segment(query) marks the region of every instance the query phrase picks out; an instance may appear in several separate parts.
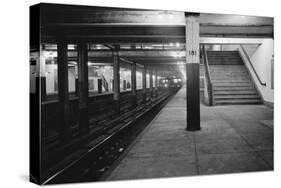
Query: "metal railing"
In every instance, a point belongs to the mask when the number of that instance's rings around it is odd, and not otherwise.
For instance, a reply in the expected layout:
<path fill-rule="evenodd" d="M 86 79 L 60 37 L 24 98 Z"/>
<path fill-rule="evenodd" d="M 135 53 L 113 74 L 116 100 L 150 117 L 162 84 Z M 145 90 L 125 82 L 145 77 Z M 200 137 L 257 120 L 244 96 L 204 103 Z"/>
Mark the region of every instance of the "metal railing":
<path fill-rule="evenodd" d="M 251 61 L 250 58 L 247 53 L 243 45 L 241 44 L 240 46 L 249 63 L 251 66 L 251 67 L 255 74 L 259 82 L 262 86 L 266 86 L 266 83 L 261 81 L 260 77 L 259 76 L 256 71 L 256 70 Z"/>
<path fill-rule="evenodd" d="M 209 66 L 207 54 L 205 49 L 205 45 L 202 45 L 202 49 L 201 52 L 203 56 L 203 63 L 205 67 L 205 78 L 206 82 L 205 87 L 207 91 L 208 97 L 208 102 L 209 106 L 213 106 L 215 104 L 214 97 L 213 84 L 211 80 Z"/>

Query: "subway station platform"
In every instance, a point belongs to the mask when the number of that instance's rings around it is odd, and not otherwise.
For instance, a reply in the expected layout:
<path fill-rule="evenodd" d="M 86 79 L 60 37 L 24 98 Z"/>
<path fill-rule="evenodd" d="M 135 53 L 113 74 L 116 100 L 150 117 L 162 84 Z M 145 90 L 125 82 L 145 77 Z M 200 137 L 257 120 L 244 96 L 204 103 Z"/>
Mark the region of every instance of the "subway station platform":
<path fill-rule="evenodd" d="M 166 105 L 130 147 L 108 177 L 107 180 L 113 180 L 136 179 L 166 177 L 179 176 L 186 176 L 210 174 L 244 172 L 273 170 L 273 126 L 266 126 L 263 122 L 273 121 L 273 110 L 263 105 L 233 105 L 215 106 L 211 107 L 201 104 L 201 130 L 194 132 L 186 131 L 186 98 L 185 100 L 186 91 L 183 87 Z"/>

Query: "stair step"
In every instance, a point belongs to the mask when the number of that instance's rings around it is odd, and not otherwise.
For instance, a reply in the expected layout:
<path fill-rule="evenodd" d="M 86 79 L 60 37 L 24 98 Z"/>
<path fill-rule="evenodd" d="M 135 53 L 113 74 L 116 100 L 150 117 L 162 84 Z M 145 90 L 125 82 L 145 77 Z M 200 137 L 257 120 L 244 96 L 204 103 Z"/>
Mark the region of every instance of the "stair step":
<path fill-rule="evenodd" d="M 209 69 L 210 72 L 226 72 L 224 71 L 231 72 L 238 72 L 247 73 L 249 72 L 245 69 L 233 69 L 235 68 L 231 69 L 224 68 L 220 69 L 214 69 L 216 68 L 212 69 Z"/>
<path fill-rule="evenodd" d="M 230 90 L 226 91 L 218 91 L 218 90 L 214 92 L 214 95 L 229 95 L 227 94 L 236 95 L 257 95 L 257 92 L 254 90 L 243 90 L 245 91 L 241 90 L 243 91 L 239 90 L 229 91 Z"/>
<path fill-rule="evenodd" d="M 224 57 L 240 57 L 238 53 L 227 53 L 229 54 L 221 53 L 211 53 L 207 54 L 208 56 L 209 57 L 213 57 L 211 56 L 216 57 L 221 57 L 219 56 Z"/>
<path fill-rule="evenodd" d="M 211 75 L 211 79 L 214 80 L 234 80 L 238 79 L 237 80 L 241 79 L 245 79 L 249 80 L 251 78 L 247 75 L 243 76 L 236 75 L 238 76 L 232 75 Z"/>
<path fill-rule="evenodd" d="M 248 76 L 248 72 L 244 71 L 246 72 L 239 71 L 235 72 L 234 71 L 232 72 L 225 70 L 227 71 L 210 71 L 211 76 L 212 75 L 216 75 L 218 76 L 222 75 L 235 76 L 239 76 L 237 75 L 242 76 Z"/>
<path fill-rule="evenodd" d="M 229 62 L 225 61 L 223 62 L 209 62 L 209 65 L 223 65 L 221 64 L 226 65 L 239 65 L 243 63 L 237 62 Z"/>
<path fill-rule="evenodd" d="M 210 71 L 211 76 L 231 76 L 235 77 L 242 76 L 249 76 L 247 72 L 214 72 Z"/>
<path fill-rule="evenodd" d="M 241 62 L 243 61 L 239 58 L 235 57 L 208 57 L 208 61 L 210 62 L 210 61 L 214 62 L 215 61 L 222 61 L 237 62 Z"/>
<path fill-rule="evenodd" d="M 232 66 L 226 65 L 211 65 L 208 67 L 213 68 L 245 68 L 244 65 L 230 65 Z"/>
<path fill-rule="evenodd" d="M 234 87 L 249 86 L 253 86 L 252 83 L 247 82 L 245 83 L 215 83 L 213 84 L 215 88 L 216 87 Z"/>
<path fill-rule="evenodd" d="M 229 76 L 219 77 L 215 77 L 211 76 L 211 80 L 215 82 L 224 81 L 234 81 L 238 82 L 247 81 L 251 82 L 250 78 L 248 77 L 241 77 L 243 78 L 239 77 L 233 77 Z"/>
<path fill-rule="evenodd" d="M 218 95 L 220 96 L 216 95 L 215 96 L 216 101 L 228 99 L 234 100 L 237 99 L 255 99 L 259 100 L 261 98 L 257 95 Z"/>
<path fill-rule="evenodd" d="M 222 71 L 226 70 L 230 71 L 233 70 L 239 71 L 244 70 L 248 70 L 244 67 L 242 68 L 238 67 L 234 66 L 236 65 L 209 65 L 209 70 L 224 70 Z M 214 67 L 216 66 L 224 66 L 222 67 Z M 225 67 L 226 66 L 228 67 Z"/>
<path fill-rule="evenodd" d="M 262 103 L 261 100 L 254 99 L 254 100 L 247 99 L 243 100 L 239 99 L 241 100 L 224 100 L 216 101 L 216 104 L 222 105 L 223 104 L 233 104 L 231 105 L 236 104 L 260 104 Z"/>
<path fill-rule="evenodd" d="M 242 70 L 225 69 L 220 70 L 218 69 L 209 69 L 209 72 L 212 73 L 218 73 L 216 72 L 221 73 L 249 73 L 247 72 L 249 71 L 245 70 L 240 69 Z"/>
<path fill-rule="evenodd" d="M 218 70 L 225 71 L 223 70 L 233 71 L 231 70 L 237 71 L 248 70 L 242 65 L 244 67 L 237 67 L 234 65 L 209 65 L 209 70 Z M 218 66 L 220 67 L 214 67 L 216 66 Z M 219 66 L 223 66 L 224 67 L 221 67 Z"/>
<path fill-rule="evenodd" d="M 225 70 L 232 71 L 232 70 L 236 71 L 247 70 L 242 64 L 243 67 L 240 67 L 240 64 L 239 67 L 236 67 L 236 65 L 209 65 L 209 70 L 219 70 L 223 71 Z M 224 67 L 221 67 L 222 66 Z"/>
<path fill-rule="evenodd" d="M 216 84 L 217 83 L 250 83 L 252 82 L 248 79 L 212 79 L 212 83 Z"/>
<path fill-rule="evenodd" d="M 241 59 L 239 58 L 224 58 L 210 57 L 212 58 L 208 57 L 208 62 L 223 62 L 227 61 L 228 62 L 234 62 L 243 63 Z"/>
<path fill-rule="evenodd" d="M 244 86 L 240 87 L 241 86 L 237 87 L 214 87 L 214 91 L 246 91 L 244 90 L 248 91 L 252 91 L 256 88 L 252 87 L 242 87 Z"/>
<path fill-rule="evenodd" d="M 253 84 L 249 81 L 248 80 L 244 81 L 227 80 L 222 80 L 220 81 L 214 82 L 214 81 L 212 82 L 214 87 L 226 87 L 231 86 L 229 87 L 238 86 L 253 86 Z"/>
<path fill-rule="evenodd" d="M 211 69 L 212 67 L 217 68 L 228 68 L 229 67 L 234 68 L 238 68 L 238 67 L 242 68 L 245 66 L 243 65 L 230 65 L 232 66 L 224 65 L 210 65 Z"/>
<path fill-rule="evenodd" d="M 209 53 L 216 54 L 214 53 L 226 54 L 237 53 L 237 50 L 222 50 L 218 51 L 212 50 L 208 50 L 207 53 Z"/>

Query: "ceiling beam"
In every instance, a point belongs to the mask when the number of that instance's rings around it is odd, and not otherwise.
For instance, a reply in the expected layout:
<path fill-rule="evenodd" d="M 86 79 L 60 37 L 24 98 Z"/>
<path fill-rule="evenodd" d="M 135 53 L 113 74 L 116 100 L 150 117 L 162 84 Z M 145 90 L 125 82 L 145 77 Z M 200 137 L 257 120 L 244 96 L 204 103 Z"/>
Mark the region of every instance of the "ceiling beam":
<path fill-rule="evenodd" d="M 200 44 L 225 44 L 229 45 L 234 44 L 262 44 L 263 40 L 264 39 L 256 38 L 242 38 L 244 39 L 236 38 L 230 38 L 216 37 L 218 38 L 210 37 L 200 37 Z"/>

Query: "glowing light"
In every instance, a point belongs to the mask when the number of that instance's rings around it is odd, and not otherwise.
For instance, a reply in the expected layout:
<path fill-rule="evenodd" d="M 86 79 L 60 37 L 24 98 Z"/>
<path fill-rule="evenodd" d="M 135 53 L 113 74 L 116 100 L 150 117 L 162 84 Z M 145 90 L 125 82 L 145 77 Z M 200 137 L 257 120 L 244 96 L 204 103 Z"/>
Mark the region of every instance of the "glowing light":
<path fill-rule="evenodd" d="M 180 47 L 180 43 L 178 41 L 176 44 L 176 47 Z"/>
<path fill-rule="evenodd" d="M 183 65 L 185 63 L 181 61 L 182 62 L 177 62 L 178 65 Z"/>
<path fill-rule="evenodd" d="M 180 52 L 176 52 L 173 54 L 171 55 L 176 58 L 180 58 L 184 56 L 185 55 Z"/>
<path fill-rule="evenodd" d="M 49 51 L 43 51 L 43 56 L 46 58 L 52 58 L 57 57 L 57 52 Z"/>

